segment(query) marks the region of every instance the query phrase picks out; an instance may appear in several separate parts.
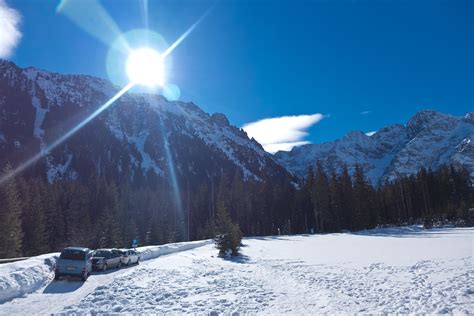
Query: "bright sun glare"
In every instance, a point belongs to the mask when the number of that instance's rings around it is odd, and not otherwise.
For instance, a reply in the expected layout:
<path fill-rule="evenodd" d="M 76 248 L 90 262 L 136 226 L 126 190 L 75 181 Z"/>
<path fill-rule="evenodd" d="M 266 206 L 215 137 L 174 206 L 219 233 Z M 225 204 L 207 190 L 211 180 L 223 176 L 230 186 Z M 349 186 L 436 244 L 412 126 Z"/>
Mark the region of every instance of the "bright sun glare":
<path fill-rule="evenodd" d="M 130 80 L 135 84 L 139 84 L 151 87 L 158 86 L 156 85 L 163 86 L 165 82 L 164 63 L 163 57 L 156 51 L 150 48 L 141 48 L 131 52 L 128 57 L 126 68 L 127 74 Z"/>

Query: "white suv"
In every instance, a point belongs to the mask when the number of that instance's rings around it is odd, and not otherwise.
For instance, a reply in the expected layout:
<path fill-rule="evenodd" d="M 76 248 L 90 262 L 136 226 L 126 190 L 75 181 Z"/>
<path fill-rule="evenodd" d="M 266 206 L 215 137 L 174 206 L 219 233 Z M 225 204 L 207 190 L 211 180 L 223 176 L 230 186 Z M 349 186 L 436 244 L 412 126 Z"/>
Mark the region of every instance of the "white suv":
<path fill-rule="evenodd" d="M 127 265 L 127 266 L 131 264 L 138 264 L 140 259 L 140 256 L 138 252 L 134 250 L 130 249 L 121 249 L 120 251 L 122 255 L 121 261 L 122 259 L 122 264 Z"/>

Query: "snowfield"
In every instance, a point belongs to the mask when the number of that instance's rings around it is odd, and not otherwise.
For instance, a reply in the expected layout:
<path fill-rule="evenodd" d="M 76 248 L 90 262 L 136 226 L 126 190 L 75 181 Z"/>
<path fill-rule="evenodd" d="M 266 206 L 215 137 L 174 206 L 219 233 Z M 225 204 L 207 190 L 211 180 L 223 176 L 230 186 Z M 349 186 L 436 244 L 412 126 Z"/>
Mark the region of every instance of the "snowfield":
<path fill-rule="evenodd" d="M 54 276 L 54 268 L 57 259 L 60 253 L 52 253 L 30 258 L 22 261 L 0 265 L 0 304 L 7 301 L 35 291 L 45 286 L 53 280 Z M 136 248 L 141 254 L 140 260 L 144 261 L 148 260 L 172 253 L 188 250 L 212 243 L 211 239 L 210 240 L 197 241 L 184 243 L 175 243 L 157 246 L 148 246 Z M 77 288 L 77 284 L 69 286 L 67 282 L 63 286 L 61 282 L 54 282 L 44 289 L 43 293 L 48 293 L 48 291 L 60 292 L 65 290 Z M 84 285 L 83 293 L 94 289 L 93 284 Z M 113 274 L 111 277 L 97 276 L 97 278 L 103 282 L 114 278 Z M 0 316 L 2 311 L 0 307 Z"/>
<path fill-rule="evenodd" d="M 67 314 L 125 313 L 222 314 L 304 314 L 391 313 L 474 314 L 473 251 L 474 228 L 450 228 L 425 231 L 418 227 L 379 229 L 356 233 L 301 236 L 290 236 L 245 238 L 241 257 L 229 261 L 216 257 L 217 250 L 208 242 L 194 244 L 194 249 L 163 255 L 136 266 L 94 274 L 84 283 L 77 281 L 50 282 L 33 293 L 3 303 L 0 307 L 0 315 L 33 313 L 46 314 L 56 313 Z"/>

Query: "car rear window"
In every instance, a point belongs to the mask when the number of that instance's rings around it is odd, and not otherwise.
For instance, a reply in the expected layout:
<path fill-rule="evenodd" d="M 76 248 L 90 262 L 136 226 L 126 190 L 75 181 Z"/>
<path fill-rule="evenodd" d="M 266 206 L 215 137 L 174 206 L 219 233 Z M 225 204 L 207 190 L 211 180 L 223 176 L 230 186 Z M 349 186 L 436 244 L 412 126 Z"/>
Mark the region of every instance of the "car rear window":
<path fill-rule="evenodd" d="M 110 251 L 103 250 L 99 250 L 94 253 L 94 257 L 110 257 L 111 253 Z"/>
<path fill-rule="evenodd" d="M 75 260 L 81 260 L 79 261 L 85 260 L 86 253 L 84 251 L 78 250 L 64 249 L 66 250 L 63 250 L 60 256 L 60 259 Z"/>

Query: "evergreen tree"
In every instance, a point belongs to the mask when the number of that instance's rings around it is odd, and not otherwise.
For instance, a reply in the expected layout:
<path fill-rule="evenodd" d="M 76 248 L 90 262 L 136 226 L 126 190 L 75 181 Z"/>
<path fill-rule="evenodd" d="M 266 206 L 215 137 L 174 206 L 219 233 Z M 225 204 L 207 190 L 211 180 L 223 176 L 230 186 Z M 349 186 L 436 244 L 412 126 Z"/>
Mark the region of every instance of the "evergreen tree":
<path fill-rule="evenodd" d="M 371 226 L 371 194 L 369 185 L 366 180 L 361 166 L 356 163 L 354 174 L 354 227 L 358 230 L 362 229 L 366 229 L 375 226 L 372 224 Z"/>
<path fill-rule="evenodd" d="M 24 179 L 19 179 L 20 194 L 23 198 L 22 219 L 22 231 L 24 232 L 23 245 L 23 254 L 29 256 L 41 254 L 47 252 L 49 249 L 46 232 L 46 228 L 45 217 L 46 211 L 43 192 L 45 190 L 45 186 L 42 180 L 38 179 L 34 179 L 29 181 Z"/>
<path fill-rule="evenodd" d="M 122 247 L 123 243 L 122 234 L 118 220 L 119 218 L 119 208 L 118 191 L 117 186 L 113 183 L 108 184 L 104 179 L 98 183 L 98 190 L 102 196 L 98 197 L 100 207 L 99 212 L 99 216 L 96 227 L 97 236 L 94 242 L 96 244 L 98 243 L 101 248 L 106 247 Z"/>
<path fill-rule="evenodd" d="M 340 202 L 341 226 L 343 229 L 350 230 L 354 229 L 353 220 L 354 216 L 353 208 L 354 204 L 352 180 L 349 174 L 348 167 L 344 165 L 341 175 L 339 179 L 339 196 Z"/>
<path fill-rule="evenodd" d="M 17 257 L 22 255 L 22 246 L 23 238 L 21 217 L 22 213 L 22 204 L 19 196 L 16 179 L 12 177 L 0 184 L 0 257 Z M 3 176 L 10 174 L 12 170 L 9 164 L 3 169 Z"/>
<path fill-rule="evenodd" d="M 51 251 L 60 251 L 66 240 L 66 226 L 64 213 L 59 204 L 59 198 L 63 189 L 63 187 L 61 183 L 57 181 L 52 184 L 45 184 L 43 192 L 43 200 L 45 212 L 45 217 L 47 225 L 46 234 L 47 242 Z"/>
<path fill-rule="evenodd" d="M 237 255 L 240 247 L 242 237 L 242 233 L 238 225 L 232 222 L 229 211 L 225 205 L 222 202 L 218 204 L 216 223 L 217 221 L 216 229 L 218 234 L 215 239 L 216 242 L 216 246 L 219 250 L 219 256 L 226 256 L 230 252 L 233 256 Z"/>
<path fill-rule="evenodd" d="M 314 178 L 314 186 L 315 184 L 314 193 L 314 207 L 316 223 L 316 227 L 318 232 L 326 232 L 325 227 L 330 210 L 330 202 L 329 181 L 327 176 L 320 161 L 317 161 L 316 168 Z"/>
<path fill-rule="evenodd" d="M 328 228 L 327 226 L 328 231 L 335 232 L 340 231 L 341 227 L 341 215 L 342 211 L 341 207 L 342 203 L 339 179 L 334 169 L 331 171 L 331 176 L 329 180 L 329 189 L 330 203 L 329 205 L 330 213 L 328 217 Z"/>

